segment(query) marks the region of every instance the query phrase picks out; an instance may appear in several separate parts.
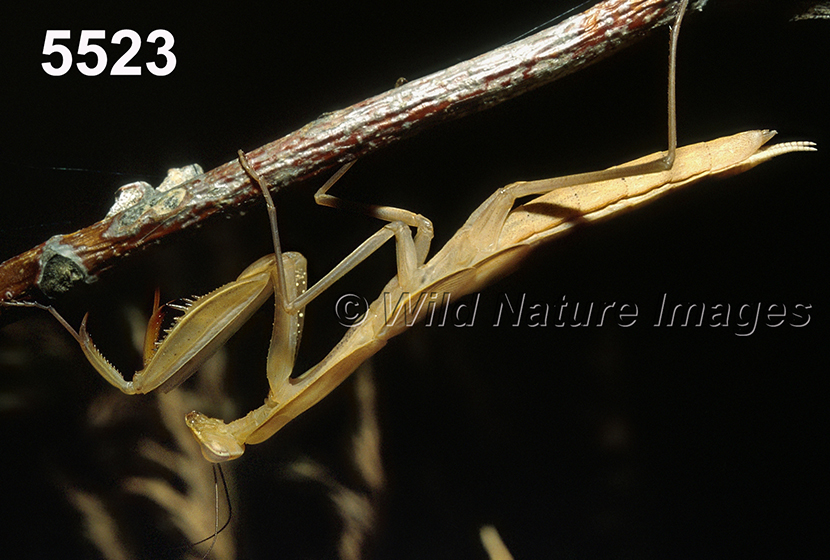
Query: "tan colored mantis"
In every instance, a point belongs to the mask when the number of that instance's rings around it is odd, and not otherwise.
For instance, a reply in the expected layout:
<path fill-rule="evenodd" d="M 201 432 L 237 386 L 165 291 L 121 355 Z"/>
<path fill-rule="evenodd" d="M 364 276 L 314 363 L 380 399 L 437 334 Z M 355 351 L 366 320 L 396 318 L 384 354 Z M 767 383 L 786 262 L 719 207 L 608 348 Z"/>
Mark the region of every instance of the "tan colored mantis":
<path fill-rule="evenodd" d="M 169 333 L 157 345 L 159 308 L 156 304 L 145 347 L 145 368 L 128 381 L 104 359 L 89 337 L 84 319 L 77 333 L 52 307 L 46 307 L 76 338 L 89 361 L 104 378 L 125 393 L 145 393 L 160 387 L 169 391 L 193 373 L 274 293 L 276 297 L 275 319 L 266 369 L 271 392 L 263 405 L 242 418 L 228 424 L 192 411 L 186 421 L 202 446 L 203 453 L 210 461 L 226 461 L 241 456 L 246 444 L 262 442 L 328 394 L 361 363 L 410 325 L 399 313 L 389 317 L 384 306 L 391 301 L 400 309 L 416 306 L 425 293 L 450 293 L 454 298 L 474 292 L 510 271 L 538 244 L 561 233 L 578 223 L 606 217 L 711 175 L 740 172 L 785 152 L 815 150 L 811 142 L 794 142 L 765 147 L 775 132 L 755 130 L 677 149 L 674 116 L 674 62 L 680 19 L 687 3 L 683 1 L 672 35 L 669 96 L 669 149 L 607 170 L 537 181 L 512 183 L 491 195 L 437 254 L 427 261 L 432 234 L 432 224 L 421 216 L 401 209 L 351 205 L 389 223 L 355 250 L 317 284 L 306 290 L 305 259 L 297 253 L 281 252 L 275 206 L 266 187 L 241 153 L 239 163 L 260 186 L 267 202 L 275 252 L 249 266 L 236 280 L 190 303 Z M 370 307 L 363 323 L 350 329 L 341 341 L 321 362 L 297 378 L 291 378 L 306 305 L 393 236 L 396 240 L 398 272 Z M 328 181 L 314 197 L 319 204 L 340 207 L 348 205 L 327 192 L 350 166 L 350 162 Z M 514 208 L 516 199 L 537 196 L 527 204 Z M 409 227 L 418 228 L 414 238 Z"/>

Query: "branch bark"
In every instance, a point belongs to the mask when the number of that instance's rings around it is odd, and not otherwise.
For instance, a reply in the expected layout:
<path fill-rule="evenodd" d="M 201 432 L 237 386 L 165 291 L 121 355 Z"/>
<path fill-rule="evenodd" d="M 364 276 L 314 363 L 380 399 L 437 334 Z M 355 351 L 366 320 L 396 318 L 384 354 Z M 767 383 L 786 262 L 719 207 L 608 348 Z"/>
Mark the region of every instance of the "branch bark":
<path fill-rule="evenodd" d="M 606 0 L 541 32 L 371 98 L 344 109 L 326 114 L 296 131 L 247 154 L 254 168 L 276 189 L 287 187 L 437 124 L 483 110 L 578 70 L 641 38 L 646 32 L 672 20 L 676 3 L 669 0 Z M 132 252 L 191 227 L 216 214 L 224 213 L 261 196 L 235 160 L 183 182 L 154 189 L 145 184 L 122 191 L 122 198 L 103 220 L 70 234 L 54 236 L 46 242 L 0 264 L 0 301 L 22 301 L 36 299 L 38 290 L 50 298 L 67 291 L 77 282 L 90 282 Z"/>

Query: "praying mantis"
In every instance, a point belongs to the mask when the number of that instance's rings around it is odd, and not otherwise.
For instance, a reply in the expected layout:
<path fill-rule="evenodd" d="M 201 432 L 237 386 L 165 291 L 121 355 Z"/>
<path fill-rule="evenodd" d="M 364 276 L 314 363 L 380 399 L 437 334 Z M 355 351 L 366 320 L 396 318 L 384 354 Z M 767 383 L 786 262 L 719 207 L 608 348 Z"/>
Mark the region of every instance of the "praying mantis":
<path fill-rule="evenodd" d="M 129 381 L 98 352 L 86 329 L 86 318 L 77 332 L 52 308 L 40 304 L 16 303 L 47 309 L 76 339 L 90 363 L 110 383 L 126 394 L 145 393 L 158 389 L 170 390 L 188 378 L 273 294 L 276 300 L 274 323 L 266 368 L 270 391 L 263 405 L 229 424 L 193 411 L 185 419 L 209 461 L 220 462 L 240 458 L 246 445 L 260 443 L 321 400 L 390 339 L 412 325 L 401 313 L 389 313 L 389 301 L 399 310 L 413 307 L 427 294 L 446 293 L 454 298 L 473 293 L 514 269 L 538 245 L 572 228 L 575 224 L 602 219 L 709 176 L 738 173 L 784 153 L 815 150 L 813 142 L 791 142 L 767 146 L 775 131 L 756 130 L 677 148 L 674 99 L 674 65 L 680 22 L 687 3 L 682 1 L 672 35 L 669 92 L 669 150 L 601 171 L 511 184 L 498 190 L 473 212 L 464 225 L 434 256 L 428 259 L 433 225 L 427 218 L 403 209 L 351 204 L 327 193 L 354 162 L 345 165 L 314 195 L 317 204 L 361 210 L 388 223 L 355 250 L 321 280 L 307 289 L 305 257 L 295 252 L 282 252 L 275 208 L 267 187 L 241 151 L 238 162 L 262 191 L 268 207 L 274 253 L 253 263 L 234 281 L 179 308 L 183 312 L 169 332 L 159 340 L 160 308 L 156 302 L 145 345 L 145 367 Z M 368 308 L 364 322 L 348 330 L 342 341 L 318 364 L 299 376 L 292 376 L 307 305 L 379 247 L 394 237 L 397 257 L 397 273 Z M 516 200 L 536 197 L 515 209 Z"/>

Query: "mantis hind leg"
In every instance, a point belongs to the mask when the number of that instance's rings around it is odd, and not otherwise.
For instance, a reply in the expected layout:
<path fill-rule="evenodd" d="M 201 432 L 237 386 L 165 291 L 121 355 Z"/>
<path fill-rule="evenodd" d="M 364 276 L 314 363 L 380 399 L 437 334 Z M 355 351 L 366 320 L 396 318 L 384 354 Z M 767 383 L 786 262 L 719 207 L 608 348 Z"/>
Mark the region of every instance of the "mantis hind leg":
<path fill-rule="evenodd" d="M 496 191 L 472 214 L 463 227 L 470 229 L 470 238 L 476 240 L 484 250 L 496 247 L 500 233 L 507 217 L 518 199 L 529 196 L 543 195 L 556 189 L 626 177 L 660 172 L 673 168 L 677 148 L 676 101 L 676 59 L 680 26 L 689 0 L 682 0 L 679 5 L 676 18 L 670 35 L 668 86 L 668 148 L 665 154 L 648 162 L 617 167 L 601 171 L 590 172 L 534 181 L 525 181 L 513 183 Z"/>

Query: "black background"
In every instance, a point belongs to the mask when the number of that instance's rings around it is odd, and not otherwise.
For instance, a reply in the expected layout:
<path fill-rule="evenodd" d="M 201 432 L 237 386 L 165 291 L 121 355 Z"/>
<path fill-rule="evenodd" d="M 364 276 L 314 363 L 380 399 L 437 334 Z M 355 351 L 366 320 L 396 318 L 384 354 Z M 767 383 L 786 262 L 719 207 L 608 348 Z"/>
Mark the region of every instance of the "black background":
<path fill-rule="evenodd" d="M 681 35 L 678 116 L 681 145 L 754 128 L 777 128 L 781 140 L 813 139 L 820 152 L 785 156 L 734 178 L 705 182 L 630 214 L 580 230 L 539 250 L 522 269 L 481 294 L 482 318 L 473 329 L 417 327 L 390 343 L 374 360 L 388 486 L 375 542 L 378 558 L 483 558 L 477 527 L 492 522 L 516 558 L 732 558 L 767 551 L 806 558 L 826 541 L 826 372 L 819 359 L 826 332 L 825 216 L 830 146 L 827 104 L 828 21 L 791 22 L 785 2 L 715 1 L 687 19 Z M 388 89 L 398 77 L 417 78 L 498 46 L 571 6 L 520 1 L 492 4 L 418 2 L 400 9 L 381 2 L 236 4 L 84 7 L 30 2 L 7 16 L 4 37 L 4 126 L 0 258 L 4 260 L 49 238 L 98 221 L 112 205 L 115 188 L 139 178 L 158 185 L 168 168 L 198 162 L 207 170 L 300 127 L 320 115 Z M 434 220 L 438 248 L 491 191 L 509 182 L 597 169 L 664 148 L 666 31 L 665 27 L 636 45 L 568 78 L 478 115 L 450 123 L 364 158 L 339 187 L 350 198 L 414 209 Z M 4 458 L 7 543 L 23 546 L 22 557 L 96 557 L 83 537 L 81 520 L 61 492 L 69 484 L 105 492 L 121 483 L 106 465 L 93 465 L 96 433 L 84 433 L 86 403 L 112 389 L 99 379 L 58 324 L 32 310 L 3 330 Z M 339 525 L 321 486 L 288 480 L 284 466 L 298 457 L 312 457 L 349 481 L 344 459 L 352 407 L 348 382 L 326 401 L 263 445 L 251 446 L 232 472 L 237 510 L 234 525 L 240 558 L 326 558 L 332 555 Z M 166 299 L 203 293 L 234 278 L 246 265 L 270 251 L 266 215 L 258 205 L 231 220 L 220 220 L 166 246 L 148 250 L 57 305 L 74 325 L 88 309 L 95 340 L 124 371 L 135 365 L 122 308 L 148 309 L 156 285 Z M 47 29 L 106 29 L 108 37 L 126 27 L 144 36 L 160 27 L 175 35 L 176 70 L 168 77 L 48 76 L 41 70 L 43 40 Z M 314 182 L 278 195 L 283 247 L 304 252 L 317 279 L 379 225 L 369 219 L 313 206 Z M 489 321 L 502 293 L 536 302 L 636 302 L 641 317 L 632 328 L 493 328 Z M 811 305 L 811 322 L 804 328 L 764 326 L 744 338 L 740 327 L 654 328 L 662 295 L 676 302 Z M 390 246 L 310 307 L 298 369 L 314 364 L 342 334 L 333 313 L 336 296 L 353 291 L 371 300 L 395 270 Z M 244 410 L 262 402 L 269 305 L 229 344 L 229 390 Z M 165 522 L 136 510 L 132 545 L 144 555 L 177 557 L 167 543 L 140 542 Z"/>

